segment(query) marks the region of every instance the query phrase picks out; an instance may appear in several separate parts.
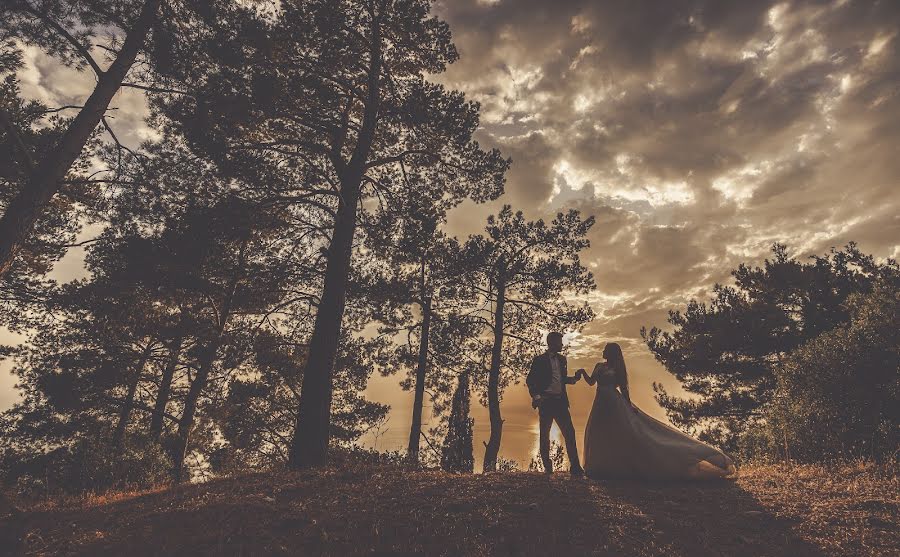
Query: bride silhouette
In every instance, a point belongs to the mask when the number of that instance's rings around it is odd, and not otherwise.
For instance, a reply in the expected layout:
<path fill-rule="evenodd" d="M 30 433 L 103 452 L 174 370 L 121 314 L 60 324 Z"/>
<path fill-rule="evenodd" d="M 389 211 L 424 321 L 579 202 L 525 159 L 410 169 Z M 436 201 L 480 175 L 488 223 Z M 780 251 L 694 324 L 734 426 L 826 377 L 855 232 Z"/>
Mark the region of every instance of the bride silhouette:
<path fill-rule="evenodd" d="M 585 432 L 584 447 L 584 470 L 588 476 L 596 478 L 685 479 L 707 479 L 733 476 L 737 472 L 732 459 L 719 450 L 653 418 L 639 409 L 630 401 L 625 363 L 620 346 L 615 343 L 608 343 L 602 353 L 606 362 L 597 363 L 590 376 L 582 369 L 575 376 L 583 375 L 589 385 L 597 384 L 596 394 Z"/>

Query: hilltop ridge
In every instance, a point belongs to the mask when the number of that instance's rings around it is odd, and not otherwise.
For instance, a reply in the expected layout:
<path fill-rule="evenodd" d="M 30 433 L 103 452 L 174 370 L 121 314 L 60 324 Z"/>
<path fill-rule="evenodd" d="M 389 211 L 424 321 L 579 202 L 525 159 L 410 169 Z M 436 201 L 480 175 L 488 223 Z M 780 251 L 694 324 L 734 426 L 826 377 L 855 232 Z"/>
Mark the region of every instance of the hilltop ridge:
<path fill-rule="evenodd" d="M 886 477 L 864 467 L 828 471 L 820 467 L 746 467 L 738 480 L 706 484 L 678 483 L 599 482 L 525 472 L 476 475 L 454 475 L 433 471 L 407 471 L 397 467 L 357 466 L 299 473 L 282 472 L 241 476 L 139 493 L 123 493 L 34 507 L 20 517 L 23 555 L 305 555 L 737 555 L 889 555 L 900 546 L 896 476 Z"/>

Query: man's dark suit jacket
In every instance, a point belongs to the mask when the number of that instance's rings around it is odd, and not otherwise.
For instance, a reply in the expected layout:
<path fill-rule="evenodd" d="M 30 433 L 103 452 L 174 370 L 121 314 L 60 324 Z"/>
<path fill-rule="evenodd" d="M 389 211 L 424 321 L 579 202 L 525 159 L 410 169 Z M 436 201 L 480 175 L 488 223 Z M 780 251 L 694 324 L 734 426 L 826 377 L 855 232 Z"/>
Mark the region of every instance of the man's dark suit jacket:
<path fill-rule="evenodd" d="M 549 386 L 552 380 L 552 370 L 549 355 L 550 354 L 546 352 L 533 359 L 526 381 L 531 396 L 542 395 Z M 577 380 L 573 377 L 567 377 L 567 362 L 565 357 L 560 354 L 556 354 L 560 361 L 561 391 L 561 397 L 565 402 L 567 406 L 569 405 L 566 389 L 566 384 L 574 384 Z"/>

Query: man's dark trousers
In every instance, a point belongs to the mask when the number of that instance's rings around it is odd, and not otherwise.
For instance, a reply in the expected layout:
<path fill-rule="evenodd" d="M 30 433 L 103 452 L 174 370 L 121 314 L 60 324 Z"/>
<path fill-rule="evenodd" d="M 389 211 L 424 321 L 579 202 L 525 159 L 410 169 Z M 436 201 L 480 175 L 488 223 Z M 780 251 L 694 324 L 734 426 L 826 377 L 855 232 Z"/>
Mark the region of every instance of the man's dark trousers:
<path fill-rule="evenodd" d="M 540 453 L 545 472 L 552 472 L 552 463 L 550 457 L 550 430 L 555 419 L 564 439 L 567 453 L 572 471 L 580 471 L 581 467 L 576 444 L 575 430 L 566 400 L 559 396 L 545 395 L 540 402 L 539 411 L 539 443 Z"/>

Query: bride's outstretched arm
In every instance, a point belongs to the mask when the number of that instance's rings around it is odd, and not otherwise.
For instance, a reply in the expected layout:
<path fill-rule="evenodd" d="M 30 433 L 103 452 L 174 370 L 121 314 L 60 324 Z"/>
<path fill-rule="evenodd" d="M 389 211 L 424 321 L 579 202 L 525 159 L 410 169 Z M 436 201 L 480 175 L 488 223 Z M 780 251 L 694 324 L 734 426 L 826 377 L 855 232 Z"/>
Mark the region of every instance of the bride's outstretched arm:
<path fill-rule="evenodd" d="M 595 385 L 597 381 L 596 376 L 597 372 L 597 368 L 596 365 L 594 369 L 591 374 L 592 375 L 588 375 L 585 371 L 584 376 L 584 378 L 587 383 L 590 387 Z"/>

